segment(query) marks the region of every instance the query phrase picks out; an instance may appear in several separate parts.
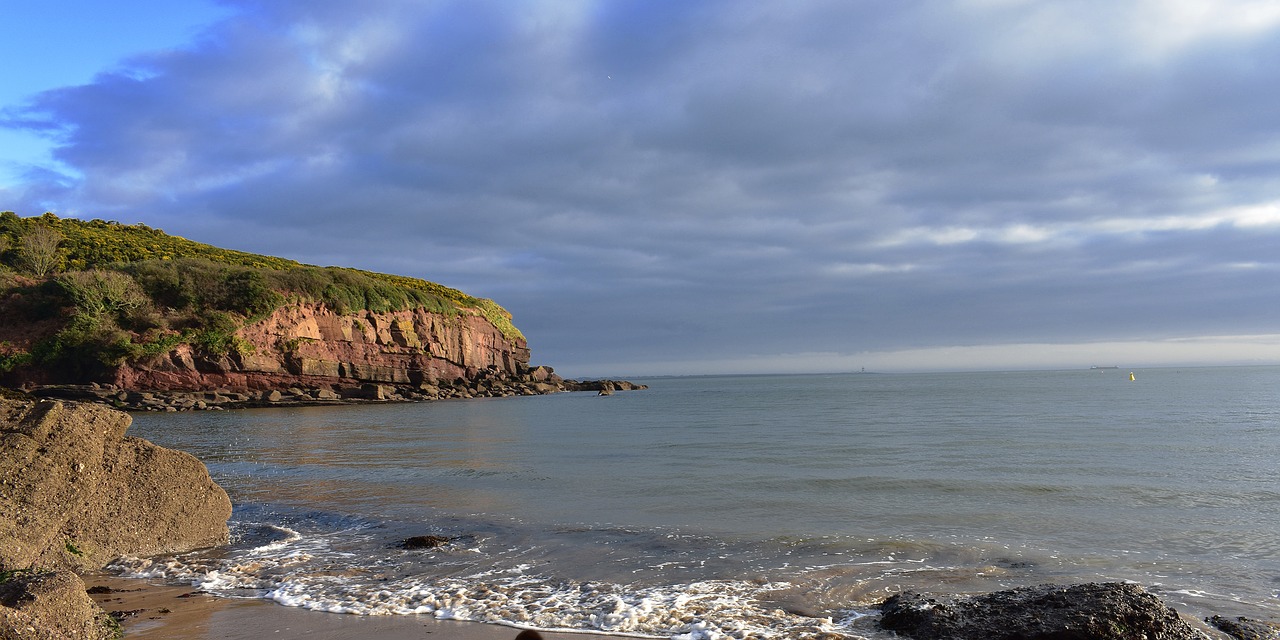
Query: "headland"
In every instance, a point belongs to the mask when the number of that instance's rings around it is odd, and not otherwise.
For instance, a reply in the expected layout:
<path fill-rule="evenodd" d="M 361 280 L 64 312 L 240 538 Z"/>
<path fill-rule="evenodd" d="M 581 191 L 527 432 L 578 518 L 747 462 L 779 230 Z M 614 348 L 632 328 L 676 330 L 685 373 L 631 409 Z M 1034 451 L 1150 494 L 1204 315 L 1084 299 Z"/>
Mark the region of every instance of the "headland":
<path fill-rule="evenodd" d="M 564 380 L 549 367 L 531 365 L 527 341 L 500 305 L 426 280 L 336 267 L 318 267 L 280 258 L 223 249 L 173 236 L 147 226 L 59 218 L 50 214 L 28 218 L 0 212 L 0 385 L 26 390 L 37 396 L 100 402 L 128 410 L 179 410 L 425 400 L 543 394 L 564 391 L 596 391 L 603 394 L 643 387 L 624 382 Z M 48 254 L 32 255 L 42 238 Z"/>

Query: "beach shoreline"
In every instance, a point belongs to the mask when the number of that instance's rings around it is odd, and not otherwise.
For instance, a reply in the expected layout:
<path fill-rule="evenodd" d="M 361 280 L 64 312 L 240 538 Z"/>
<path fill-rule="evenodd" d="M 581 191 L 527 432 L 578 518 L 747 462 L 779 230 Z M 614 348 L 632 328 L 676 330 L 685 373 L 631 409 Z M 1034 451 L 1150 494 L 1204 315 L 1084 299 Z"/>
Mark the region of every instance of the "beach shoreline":
<path fill-rule="evenodd" d="M 235 640 L 254 640 L 265 637 L 281 640 L 337 640 L 355 637 L 376 637 L 382 640 L 419 640 L 424 637 L 447 638 L 461 640 L 509 640 L 519 633 L 519 628 L 474 622 L 443 620 L 424 615 L 368 616 L 322 612 L 281 605 L 265 599 L 218 597 L 189 586 L 159 585 L 143 579 L 129 578 L 99 572 L 82 575 L 91 597 L 103 609 L 117 616 L 128 640 L 157 640 L 171 638 Z M 595 633 L 540 631 L 546 640 L 609 640 L 618 637 Z"/>

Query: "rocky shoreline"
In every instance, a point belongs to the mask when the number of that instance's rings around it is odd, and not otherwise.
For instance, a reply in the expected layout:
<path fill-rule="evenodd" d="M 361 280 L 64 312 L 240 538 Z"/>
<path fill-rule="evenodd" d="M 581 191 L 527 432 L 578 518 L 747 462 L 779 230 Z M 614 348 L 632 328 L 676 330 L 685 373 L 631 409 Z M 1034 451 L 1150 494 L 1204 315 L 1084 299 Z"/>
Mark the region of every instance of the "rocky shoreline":
<path fill-rule="evenodd" d="M 97 383 L 33 386 L 26 391 L 33 397 L 105 404 L 126 411 L 169 412 L 274 407 L 318 406 L 375 403 L 435 401 L 440 400 L 544 395 L 563 392 L 595 392 L 601 395 L 610 395 L 616 391 L 643 390 L 648 386 L 623 380 L 564 380 L 555 375 L 549 367 L 539 367 L 523 379 L 506 379 L 495 377 L 480 377 L 470 380 L 459 379 L 451 383 L 404 385 L 373 383 L 324 384 L 311 387 L 292 386 L 283 388 L 253 389 L 242 387 L 222 387 L 205 390 L 174 390 L 128 389 L 112 384 Z"/>

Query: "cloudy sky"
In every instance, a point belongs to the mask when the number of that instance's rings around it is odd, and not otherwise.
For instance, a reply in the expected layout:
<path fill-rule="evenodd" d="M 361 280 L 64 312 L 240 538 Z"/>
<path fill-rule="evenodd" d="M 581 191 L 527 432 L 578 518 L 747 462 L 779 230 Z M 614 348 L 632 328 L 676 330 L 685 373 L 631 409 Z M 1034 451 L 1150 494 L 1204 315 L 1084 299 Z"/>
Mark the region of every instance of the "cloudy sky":
<path fill-rule="evenodd" d="M 0 209 L 145 223 L 194 240 L 323 265 L 343 265 L 422 277 L 496 300 L 514 313 L 539 362 L 570 375 L 1072 367 L 1280 361 L 1280 5 L 1270 0 L 790 0 L 783 2 L 611 0 L 588 1 L 308 0 L 141 1 L 5 0 L 0 23 L 11 25 L 0 89 Z"/>

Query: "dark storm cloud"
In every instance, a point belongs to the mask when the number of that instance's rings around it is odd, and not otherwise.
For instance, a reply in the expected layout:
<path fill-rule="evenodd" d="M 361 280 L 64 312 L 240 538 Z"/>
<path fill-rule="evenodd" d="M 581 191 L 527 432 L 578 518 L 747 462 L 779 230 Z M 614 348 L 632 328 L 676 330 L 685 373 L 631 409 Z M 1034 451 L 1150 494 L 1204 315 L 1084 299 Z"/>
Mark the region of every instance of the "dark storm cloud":
<path fill-rule="evenodd" d="M 700 3 L 238 2 L 238 17 L 213 26 L 186 50 L 146 54 L 88 85 L 47 91 L 9 122 L 59 132 L 57 155 L 78 177 L 34 176 L 12 208 L 145 222 L 195 239 L 322 264 L 342 264 L 421 276 L 496 299 L 513 311 L 542 362 L 597 367 L 722 360 L 735 354 L 840 353 L 964 344 L 1083 341 L 1271 332 L 1279 301 L 1274 246 L 1280 231 L 1280 138 L 1275 117 L 1279 15 L 1259 4 L 1151 3 L 894 2 Z"/>

